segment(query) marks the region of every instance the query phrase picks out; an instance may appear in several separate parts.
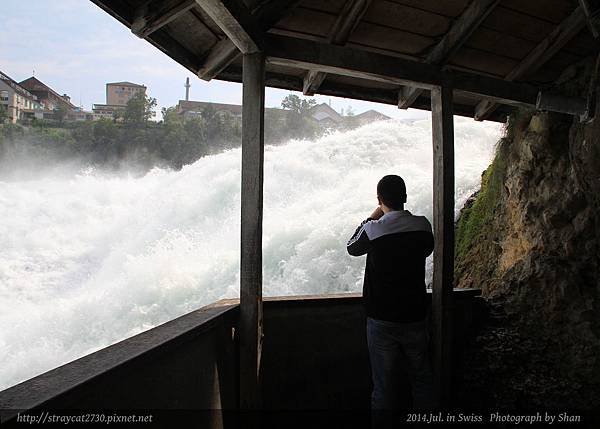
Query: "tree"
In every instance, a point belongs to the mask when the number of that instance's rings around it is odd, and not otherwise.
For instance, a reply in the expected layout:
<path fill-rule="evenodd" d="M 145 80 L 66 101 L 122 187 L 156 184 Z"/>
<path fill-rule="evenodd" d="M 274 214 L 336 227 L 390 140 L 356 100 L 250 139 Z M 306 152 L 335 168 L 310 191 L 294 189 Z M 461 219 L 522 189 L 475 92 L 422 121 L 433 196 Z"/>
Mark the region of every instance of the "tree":
<path fill-rule="evenodd" d="M 316 129 L 310 114 L 310 109 L 316 105 L 316 101 L 313 99 L 302 99 L 298 96 L 294 94 L 290 94 L 282 100 L 281 105 L 283 109 L 289 111 L 286 118 L 287 129 L 291 138 L 313 138 L 316 134 Z"/>
<path fill-rule="evenodd" d="M 63 104 L 59 104 L 53 111 L 54 117 L 59 123 L 60 124 L 62 124 L 68 113 L 68 111 L 67 107 Z"/>
<path fill-rule="evenodd" d="M 156 107 L 157 103 L 156 99 L 149 97 L 143 92 L 139 92 L 128 101 L 123 113 L 123 119 L 126 124 L 137 126 L 146 125 L 151 118 L 155 116 L 154 108 Z"/>
<path fill-rule="evenodd" d="M 308 116 L 310 109 L 316 105 L 316 101 L 313 99 L 302 99 L 298 96 L 294 94 L 290 94 L 284 98 L 281 103 L 282 109 L 289 110 L 303 117 Z"/>
<path fill-rule="evenodd" d="M 167 126 L 178 124 L 182 123 L 180 115 L 177 112 L 176 106 L 169 107 L 162 107 L 161 112 L 163 119 L 163 123 Z"/>
<path fill-rule="evenodd" d="M 354 112 L 352 106 L 348 106 L 345 112 L 344 120 L 344 124 L 346 129 L 352 129 L 357 128 L 359 124 Z"/>

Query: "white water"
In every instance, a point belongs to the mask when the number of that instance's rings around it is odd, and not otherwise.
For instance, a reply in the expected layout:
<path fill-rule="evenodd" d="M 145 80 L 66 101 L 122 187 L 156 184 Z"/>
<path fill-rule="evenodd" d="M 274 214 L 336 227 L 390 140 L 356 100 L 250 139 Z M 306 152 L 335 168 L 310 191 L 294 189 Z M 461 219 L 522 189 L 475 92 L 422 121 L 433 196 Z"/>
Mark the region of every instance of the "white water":
<path fill-rule="evenodd" d="M 221 298 L 237 296 L 238 279 L 240 149 L 202 159 L 178 172 L 156 169 L 142 177 L 108 176 L 101 173 L 55 174 L 24 182 L 0 182 L 0 379 L 0 390 Z M 431 217 L 432 158 L 429 120 L 413 122 L 389 121 L 372 124 L 350 132 L 334 134 L 315 142 L 295 141 L 283 146 L 265 148 L 264 289 L 266 295 L 309 294 L 360 291 L 365 258 L 352 258 L 345 252 L 345 243 L 356 227 L 376 206 L 375 185 L 384 174 L 396 173 L 404 176 L 408 190 L 407 209 Z M 457 209 L 479 184 L 480 175 L 489 163 L 501 127 L 459 118 L 455 119 Z"/>

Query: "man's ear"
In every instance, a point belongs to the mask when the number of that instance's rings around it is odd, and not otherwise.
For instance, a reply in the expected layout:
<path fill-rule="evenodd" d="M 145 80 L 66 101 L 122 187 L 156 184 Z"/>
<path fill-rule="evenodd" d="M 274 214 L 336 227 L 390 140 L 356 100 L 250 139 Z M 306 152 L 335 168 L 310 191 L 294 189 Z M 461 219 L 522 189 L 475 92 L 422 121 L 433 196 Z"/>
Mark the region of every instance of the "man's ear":
<path fill-rule="evenodd" d="M 377 198 L 379 206 L 380 205 L 382 204 L 381 200 L 378 194 Z"/>

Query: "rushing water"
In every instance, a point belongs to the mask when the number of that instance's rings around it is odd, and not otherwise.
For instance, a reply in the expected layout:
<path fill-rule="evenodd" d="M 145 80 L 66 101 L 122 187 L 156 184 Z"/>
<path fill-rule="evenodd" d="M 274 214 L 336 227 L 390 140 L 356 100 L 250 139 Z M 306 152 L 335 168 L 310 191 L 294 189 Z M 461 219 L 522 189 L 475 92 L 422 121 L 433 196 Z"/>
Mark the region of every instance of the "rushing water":
<path fill-rule="evenodd" d="M 110 175 L 100 172 L 52 173 L 21 181 L 0 181 L 0 376 L 0 390 L 64 363 L 221 298 L 237 296 L 239 260 L 240 149 L 201 159 L 179 171 L 156 169 L 143 176 Z M 345 243 L 356 227 L 376 206 L 375 186 L 381 175 L 393 173 L 403 175 L 408 187 L 408 210 L 432 217 L 432 171 L 431 130 L 429 121 L 388 121 L 371 124 L 350 132 L 333 134 L 314 142 L 294 141 L 282 146 L 266 147 L 265 162 L 264 265 L 264 292 L 267 296 L 360 291 L 365 258 L 352 258 L 345 252 Z M 457 210 L 479 183 L 481 172 L 487 167 L 500 132 L 499 126 L 455 119 Z"/>

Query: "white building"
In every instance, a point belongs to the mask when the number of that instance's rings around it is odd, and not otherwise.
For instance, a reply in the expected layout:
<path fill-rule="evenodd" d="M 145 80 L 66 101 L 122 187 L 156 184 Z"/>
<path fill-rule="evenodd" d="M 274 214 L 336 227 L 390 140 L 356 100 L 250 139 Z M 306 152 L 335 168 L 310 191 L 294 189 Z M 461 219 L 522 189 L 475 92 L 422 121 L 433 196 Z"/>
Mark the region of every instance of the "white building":
<path fill-rule="evenodd" d="M 15 81 L 4 73 L 0 72 L 0 104 L 7 112 L 9 122 L 15 123 L 19 120 L 34 117 L 35 112 L 43 109 L 41 105 L 33 94 L 21 86 Z"/>

